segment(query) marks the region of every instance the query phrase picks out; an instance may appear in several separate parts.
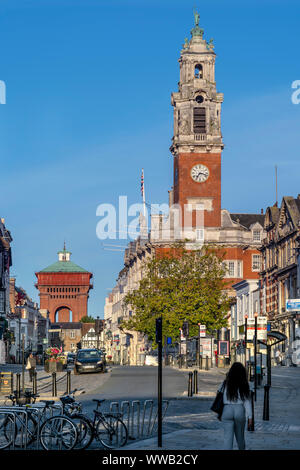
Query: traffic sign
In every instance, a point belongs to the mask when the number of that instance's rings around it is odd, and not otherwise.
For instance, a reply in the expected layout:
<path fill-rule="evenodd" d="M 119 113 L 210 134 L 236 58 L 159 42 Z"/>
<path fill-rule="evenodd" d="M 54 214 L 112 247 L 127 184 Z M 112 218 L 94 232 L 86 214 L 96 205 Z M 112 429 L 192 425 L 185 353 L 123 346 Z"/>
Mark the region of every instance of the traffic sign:
<path fill-rule="evenodd" d="M 288 299 L 286 302 L 286 310 L 289 311 L 300 311 L 300 299 Z"/>

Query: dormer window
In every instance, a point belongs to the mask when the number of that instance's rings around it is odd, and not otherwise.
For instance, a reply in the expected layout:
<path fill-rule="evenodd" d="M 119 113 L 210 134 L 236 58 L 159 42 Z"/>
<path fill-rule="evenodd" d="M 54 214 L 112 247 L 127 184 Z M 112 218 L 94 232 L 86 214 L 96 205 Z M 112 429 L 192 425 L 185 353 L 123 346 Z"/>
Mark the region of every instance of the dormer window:
<path fill-rule="evenodd" d="M 259 241 L 260 243 L 261 239 L 261 231 L 259 230 L 253 230 L 253 241 Z"/>
<path fill-rule="evenodd" d="M 202 79 L 203 77 L 203 68 L 201 64 L 197 64 L 195 67 L 195 72 L 194 74 L 195 78 Z"/>

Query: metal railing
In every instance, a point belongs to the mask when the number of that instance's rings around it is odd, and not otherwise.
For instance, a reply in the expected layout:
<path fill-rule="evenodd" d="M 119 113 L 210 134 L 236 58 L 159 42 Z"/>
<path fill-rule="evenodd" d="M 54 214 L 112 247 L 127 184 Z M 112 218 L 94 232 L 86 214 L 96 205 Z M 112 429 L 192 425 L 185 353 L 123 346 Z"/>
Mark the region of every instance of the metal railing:
<path fill-rule="evenodd" d="M 129 436 L 129 439 L 141 439 L 151 437 L 157 430 L 157 424 L 158 412 L 157 405 L 154 404 L 154 400 L 149 399 L 142 402 L 139 400 L 134 400 L 131 402 L 127 401 L 117 402 L 111 402 L 109 407 L 110 413 L 121 413 L 122 419 L 127 427 Z M 163 399 L 163 414 L 162 418 L 164 418 L 168 409 L 169 401 Z"/>

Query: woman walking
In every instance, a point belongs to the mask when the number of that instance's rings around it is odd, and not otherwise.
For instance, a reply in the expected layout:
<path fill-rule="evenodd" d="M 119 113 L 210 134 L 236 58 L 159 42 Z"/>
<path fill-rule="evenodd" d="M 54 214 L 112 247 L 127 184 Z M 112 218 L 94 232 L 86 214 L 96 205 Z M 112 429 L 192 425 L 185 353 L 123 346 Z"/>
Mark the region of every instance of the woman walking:
<path fill-rule="evenodd" d="M 246 420 L 248 421 L 248 427 L 252 425 L 252 403 L 250 397 L 250 390 L 245 367 L 240 362 L 235 362 L 230 369 L 225 380 L 224 385 L 223 401 L 224 405 L 222 416 L 222 421 L 224 425 L 224 450 L 232 450 L 233 446 L 233 440 L 235 435 L 239 450 L 245 450 L 245 440 L 244 435 Z"/>
<path fill-rule="evenodd" d="M 33 380 L 33 376 L 35 371 L 36 365 L 36 360 L 32 353 L 31 352 L 28 358 L 26 368 L 29 372 L 29 376 L 31 383 Z"/>

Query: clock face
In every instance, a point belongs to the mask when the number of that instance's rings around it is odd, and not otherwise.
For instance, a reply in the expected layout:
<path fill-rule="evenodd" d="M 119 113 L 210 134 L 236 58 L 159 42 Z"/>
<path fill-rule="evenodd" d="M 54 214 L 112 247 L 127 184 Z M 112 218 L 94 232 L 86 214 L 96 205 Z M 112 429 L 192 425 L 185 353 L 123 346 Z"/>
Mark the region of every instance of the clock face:
<path fill-rule="evenodd" d="M 194 166 L 191 171 L 191 176 L 193 180 L 200 183 L 204 182 L 208 179 L 209 175 L 209 171 L 207 167 L 206 166 L 202 164 L 197 164 L 199 165 Z"/>

